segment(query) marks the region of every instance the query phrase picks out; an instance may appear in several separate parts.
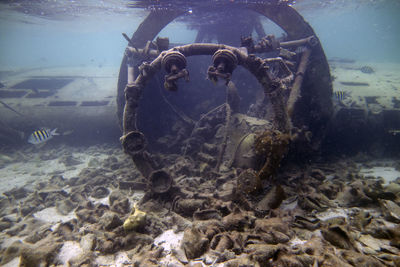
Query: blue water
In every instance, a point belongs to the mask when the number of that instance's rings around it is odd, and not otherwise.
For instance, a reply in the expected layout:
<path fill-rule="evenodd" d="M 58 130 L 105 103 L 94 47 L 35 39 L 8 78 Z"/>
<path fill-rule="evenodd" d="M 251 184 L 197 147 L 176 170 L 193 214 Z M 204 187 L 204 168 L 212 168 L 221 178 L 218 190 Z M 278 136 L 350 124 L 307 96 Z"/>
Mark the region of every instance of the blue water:
<path fill-rule="evenodd" d="M 124 32 L 131 34 L 137 26 L 142 18 L 137 15 L 138 11 L 132 10 L 126 14 L 82 14 L 75 16 L 75 14 L 70 14 L 62 20 L 58 20 L 7 11 L 3 9 L 0 17 L 1 21 L 0 26 L 0 68 L 37 67 L 70 66 L 89 65 L 119 65 L 125 48 L 127 44 L 126 40 L 122 37 L 121 33 Z"/>
<path fill-rule="evenodd" d="M 8 8 L 8 4 L 0 4 L 0 69 L 34 67 L 91 65 L 100 66 L 104 65 L 119 66 L 126 43 L 120 34 L 123 33 L 132 34 L 148 12 L 144 10 L 130 9 L 126 7 L 126 1 L 110 1 L 89 2 L 90 8 L 59 11 L 51 16 L 47 16 L 46 6 L 42 6 L 41 17 L 37 10 L 32 14 L 26 10 L 22 13 L 18 13 Z M 299 1 L 294 5 L 315 30 L 321 41 L 328 58 L 337 57 L 366 61 L 389 62 L 400 62 L 400 54 L 397 47 L 400 42 L 399 28 L 400 24 L 400 1 L 385 1 Z M 174 22 L 166 27 L 159 35 L 164 36 L 169 36 L 171 42 L 192 42 L 196 35 L 195 31 L 187 29 L 183 22 Z M 66 5 L 72 1 L 60 1 Z M 273 28 L 271 32 L 276 33 Z"/>
<path fill-rule="evenodd" d="M 328 57 L 340 57 L 353 59 L 362 61 L 383 62 L 400 62 L 400 53 L 399 49 L 400 37 L 399 31 L 400 27 L 400 2 L 388 2 L 386 5 L 382 4 L 378 6 L 365 4 L 347 9 L 341 9 L 321 10 L 315 12 L 308 10 L 303 15 L 309 22 L 316 32 L 322 43 L 325 51 Z"/>

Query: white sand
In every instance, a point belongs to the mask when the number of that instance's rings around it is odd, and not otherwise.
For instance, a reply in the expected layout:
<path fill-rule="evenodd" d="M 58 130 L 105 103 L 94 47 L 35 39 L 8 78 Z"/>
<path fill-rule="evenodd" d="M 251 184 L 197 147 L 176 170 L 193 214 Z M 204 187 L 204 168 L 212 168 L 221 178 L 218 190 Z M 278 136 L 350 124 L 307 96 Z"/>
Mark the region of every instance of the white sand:
<path fill-rule="evenodd" d="M 76 259 L 83 255 L 83 249 L 81 248 L 79 243 L 72 241 L 66 241 L 61 249 L 58 255 L 58 259 L 61 261 L 64 266 L 69 266 L 68 261 L 73 260 L 71 259 Z"/>
<path fill-rule="evenodd" d="M 76 213 L 72 212 L 67 215 L 62 215 L 58 213 L 55 207 L 50 207 L 42 210 L 33 214 L 34 217 L 45 222 L 49 223 L 53 223 L 66 222 L 76 218 L 75 214 Z"/>
<path fill-rule="evenodd" d="M 132 266 L 131 260 L 129 258 L 125 252 L 120 252 L 115 255 L 103 255 L 99 256 L 96 258 L 96 262 L 97 266 L 110 266 L 117 267 Z"/>
<path fill-rule="evenodd" d="M 334 91 L 343 91 L 350 94 L 350 99 L 341 102 L 346 106 L 350 106 L 353 101 L 360 107 L 365 107 L 372 112 L 379 112 L 385 109 L 394 109 L 394 104 L 392 101 L 392 97 L 396 97 L 400 101 L 400 77 L 398 74 L 400 71 L 400 64 L 388 63 L 364 62 L 357 62 L 350 64 L 333 62 L 331 64 L 331 74 L 337 78 L 333 82 Z M 375 72 L 370 74 L 363 73 L 358 69 L 364 66 L 369 66 L 373 68 Z M 346 85 L 341 82 L 355 82 L 368 83 L 368 86 L 356 86 Z M 364 97 L 376 97 L 377 103 L 371 103 L 367 105 L 364 98 Z"/>
<path fill-rule="evenodd" d="M 359 172 L 365 176 L 372 176 L 377 178 L 381 176 L 384 180 L 384 184 L 388 184 L 392 181 L 396 180 L 400 175 L 400 171 L 397 171 L 395 168 L 391 167 L 377 167 L 367 168 L 363 167 Z"/>
<path fill-rule="evenodd" d="M 183 232 L 176 233 L 171 229 L 162 233 L 162 234 L 155 238 L 154 243 L 155 244 L 164 248 L 164 252 L 169 253 L 171 253 L 171 249 L 175 249 L 179 247 L 180 243 L 183 238 Z"/>
<path fill-rule="evenodd" d="M 154 243 L 156 245 L 160 246 L 164 248 L 164 251 L 167 255 L 161 259 L 160 259 L 159 263 L 163 266 L 184 266 L 183 264 L 179 265 L 180 263 L 175 258 L 172 254 L 172 249 L 178 249 L 183 238 L 183 232 L 176 233 L 171 229 L 162 233 L 162 234 L 155 238 Z"/>
<path fill-rule="evenodd" d="M 59 158 L 48 160 L 41 160 L 36 153 L 32 152 L 32 154 L 27 156 L 28 160 L 24 162 L 11 163 L 0 169 L 0 194 L 12 189 L 24 186 L 26 188 L 30 188 L 32 184 L 39 182 L 48 181 L 55 173 L 59 173 L 66 179 L 78 176 L 82 169 L 86 168 L 91 160 L 95 160 L 102 161 L 111 155 L 104 153 L 97 153 L 94 155 L 91 153 L 73 152 L 71 156 L 81 162 L 80 164 L 68 167 L 64 164 L 59 162 Z"/>

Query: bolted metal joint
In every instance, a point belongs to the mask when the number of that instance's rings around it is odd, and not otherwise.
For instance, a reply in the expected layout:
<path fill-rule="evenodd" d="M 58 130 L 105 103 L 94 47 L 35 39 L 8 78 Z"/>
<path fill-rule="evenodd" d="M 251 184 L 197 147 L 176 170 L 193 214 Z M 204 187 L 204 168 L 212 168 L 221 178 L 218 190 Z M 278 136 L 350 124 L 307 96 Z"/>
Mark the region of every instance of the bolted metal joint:
<path fill-rule="evenodd" d="M 218 78 L 222 78 L 222 79 L 226 80 L 226 84 L 228 84 L 231 78 L 233 70 L 237 67 L 238 63 L 238 60 L 236 56 L 231 50 L 225 49 L 221 49 L 217 51 L 216 51 L 213 56 L 212 58 L 213 62 L 213 66 L 209 67 L 207 72 L 208 76 L 208 79 L 216 83 L 218 80 Z"/>
<path fill-rule="evenodd" d="M 139 131 L 131 131 L 120 138 L 120 140 L 124 149 L 125 153 L 130 154 L 128 155 L 134 156 L 142 152 L 146 148 L 147 144 L 147 142 L 143 133 Z"/>
<path fill-rule="evenodd" d="M 166 53 L 162 59 L 162 65 L 165 70 L 168 74 L 165 77 L 164 88 L 170 91 L 177 91 L 178 88 L 176 83 L 178 79 L 183 78 L 187 81 L 189 81 L 189 74 L 186 68 L 187 64 L 185 56 L 181 53 L 177 51 L 171 51 Z"/>

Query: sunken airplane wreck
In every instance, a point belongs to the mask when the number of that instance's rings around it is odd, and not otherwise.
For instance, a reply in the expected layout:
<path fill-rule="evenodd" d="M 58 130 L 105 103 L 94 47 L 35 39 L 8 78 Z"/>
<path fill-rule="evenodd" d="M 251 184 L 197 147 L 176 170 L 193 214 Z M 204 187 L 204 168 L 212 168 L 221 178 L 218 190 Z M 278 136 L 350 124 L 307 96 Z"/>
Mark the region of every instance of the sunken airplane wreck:
<path fill-rule="evenodd" d="M 19 76 L 20 81 L 8 81 L 2 94 L 21 94 L 20 103 L 30 103 L 30 117 L 54 118 L 55 122 L 66 113 L 63 126 L 85 125 L 84 129 L 98 129 L 101 135 L 119 124 L 123 132 L 120 139 L 124 150 L 131 158 L 137 169 L 131 168 L 130 160 L 121 165 L 112 157 L 98 168 L 82 172 L 77 179 L 71 179 L 72 193 L 87 194 L 98 192 L 109 201 L 110 206 L 77 198 L 83 205 L 74 210 L 78 218 L 60 225 L 73 240 L 81 234 L 91 234 L 96 245 L 76 265 L 91 264 L 95 259 L 127 250 L 134 266 L 186 266 L 223 264 L 227 266 L 338 266 L 345 262 L 370 262 L 378 260 L 372 255 L 362 255 L 355 244 L 352 233 L 342 226 L 354 222 L 338 216 L 324 222 L 314 215 L 338 206 L 336 193 L 343 188 L 345 203 L 373 203 L 392 196 L 382 191 L 381 184 L 373 180 L 364 180 L 362 187 L 356 179 L 350 187 L 347 179 L 330 182 L 319 164 L 300 164 L 299 158 L 307 159 L 321 150 L 334 118 L 343 111 L 336 111 L 332 101 L 333 83 L 327 61 L 318 38 L 308 23 L 285 1 L 246 2 L 234 1 L 206 1 L 188 6 L 191 1 L 180 1 L 177 7 L 164 6 L 158 1 L 152 6 L 153 1 L 135 1 L 135 6 L 150 8 L 150 12 L 131 37 L 124 34 L 127 43 L 118 78 L 99 68 L 83 76 L 60 69 L 44 76 L 39 69 Z M 198 33 L 193 43 L 171 44 L 168 37 L 159 37 L 161 30 L 175 21 L 185 23 Z M 181 235 L 179 246 L 167 252 L 155 239 L 166 230 Z M 16 97 L 3 100 L 8 112 L 19 112 L 20 121 L 28 119 L 27 112 L 17 105 Z M 374 220 L 371 214 L 357 207 L 359 227 Z M 319 235 L 300 246 L 289 244 L 293 237 L 304 239 L 317 230 Z M 290 168 L 279 173 L 280 167 L 289 160 L 300 165 L 292 172 Z M 143 190 L 142 198 L 131 208 L 132 192 Z M 280 34 L 271 34 L 266 18 L 282 30 Z M 110 167 L 109 177 L 102 177 L 107 163 Z M 383 257 L 387 258 L 387 251 L 397 251 L 386 244 Z M 395 203 L 384 201 L 386 211 Z M 375 229 L 381 229 L 380 220 Z M 54 234 L 61 239 L 57 229 Z"/>
<path fill-rule="evenodd" d="M 117 118 L 115 114 L 116 105 L 115 100 L 115 84 L 117 74 L 111 67 L 80 67 L 69 67 L 37 68 L 6 71 L 0 72 L 0 78 L 4 83 L 4 87 L 0 89 L 0 110 L 1 114 L 0 121 L 0 144 L 11 145 L 25 144 L 29 142 L 29 136 L 35 131 L 45 127 L 58 128 L 61 137 L 51 141 L 86 143 L 92 139 L 101 142 L 118 137 L 119 129 L 116 122 Z"/>
<path fill-rule="evenodd" d="M 220 175 L 235 168 L 256 170 L 254 180 L 271 178 L 289 152 L 293 156 L 319 151 L 329 120 L 333 114 L 332 95 L 332 84 L 328 63 L 318 38 L 313 30 L 293 8 L 279 0 L 261 3 L 233 4 L 235 8 L 227 14 L 222 11 L 223 7 L 218 5 L 211 11 L 201 5 L 170 9 L 155 6 L 130 39 L 125 33 L 128 44 L 121 66 L 118 83 L 117 100 L 118 114 L 123 131 L 121 141 L 125 152 L 129 154 L 139 171 L 152 183 L 162 183 L 168 190 L 172 182 L 171 173 L 175 176 L 182 164 L 179 160 L 188 160 L 194 163 L 193 172 L 205 175 Z M 192 27 L 198 30 L 195 43 L 180 45 L 171 45 L 168 38 L 156 37 L 161 30 L 171 22 L 181 17 Z M 285 32 L 279 37 L 266 33 L 258 16 L 269 18 Z M 155 159 L 154 150 L 181 156 L 174 166 L 163 164 Z M 250 36 L 255 31 L 258 36 L 257 41 Z M 226 31 L 226 25 L 230 26 L 235 32 Z M 187 10 L 196 18 L 187 16 Z M 206 19 L 209 23 L 197 23 Z"/>
<path fill-rule="evenodd" d="M 30 134 L 43 127 L 57 128 L 62 136 L 50 142 L 104 142 L 117 139 L 121 132 L 125 99 L 124 90 L 128 82 L 128 64 L 134 68 L 133 81 L 142 73 L 149 72 L 143 62 L 150 62 L 160 56 L 161 66 L 156 60 L 149 70 L 160 70 L 146 78 L 140 78 L 147 84 L 139 101 L 140 107 L 137 113 L 137 126 L 144 135 L 149 150 L 189 154 L 191 146 L 196 151 L 194 134 L 200 132 L 194 128 L 210 124 L 199 118 L 224 102 L 230 105 L 231 115 L 262 119 L 270 123 L 278 123 L 276 108 L 285 114 L 291 136 L 290 147 L 295 148 L 288 154 L 297 156 L 304 152 L 325 151 L 357 152 L 378 140 L 391 144 L 398 141 L 400 125 L 400 100 L 395 93 L 379 93 L 383 83 L 372 83 L 359 75 L 365 69 L 373 77 L 374 68 L 357 66 L 348 59 L 333 59 L 329 61 L 331 72 L 318 39 L 310 25 L 285 1 L 265 1 L 261 3 L 254 1 L 211 1 L 215 7 L 210 11 L 207 3 L 192 3 L 191 1 L 170 5 L 168 1 L 134 1 L 133 7 L 152 9 L 150 13 L 129 40 L 129 57 L 125 55 L 119 72 L 111 67 L 58 67 L 0 71 L 0 144 L 25 144 Z M 192 46 L 178 48 L 164 57 L 168 50 L 188 44 L 170 44 L 168 38 L 160 38 L 161 30 L 177 21 L 197 33 Z M 228 158 L 235 154 L 231 151 L 241 147 L 238 142 L 245 143 L 256 135 L 256 130 L 250 128 L 239 137 L 228 134 L 227 145 L 218 148 L 222 155 Z M 273 98 L 272 88 L 278 80 L 284 85 L 280 91 L 285 108 L 280 109 Z M 180 67 L 181 62 L 186 65 L 187 74 L 175 68 L 169 69 L 164 64 Z M 344 99 L 332 103 L 332 97 L 343 91 Z M 166 84 L 169 90 L 164 89 L 164 74 L 167 70 L 170 74 Z M 368 95 L 357 95 L 357 89 L 369 89 Z M 262 69 L 249 61 L 254 54 Z M 396 150 L 396 145 L 386 145 L 385 149 Z M 264 75 L 268 80 L 269 91 L 265 89 Z M 214 43 L 214 47 L 194 44 Z M 387 84 L 386 92 L 392 90 L 393 85 Z M 224 4 L 229 5 L 229 12 L 224 11 Z M 217 79 L 220 84 L 212 86 Z M 126 128 L 124 136 L 131 130 Z M 301 139 L 310 141 L 298 143 Z"/>

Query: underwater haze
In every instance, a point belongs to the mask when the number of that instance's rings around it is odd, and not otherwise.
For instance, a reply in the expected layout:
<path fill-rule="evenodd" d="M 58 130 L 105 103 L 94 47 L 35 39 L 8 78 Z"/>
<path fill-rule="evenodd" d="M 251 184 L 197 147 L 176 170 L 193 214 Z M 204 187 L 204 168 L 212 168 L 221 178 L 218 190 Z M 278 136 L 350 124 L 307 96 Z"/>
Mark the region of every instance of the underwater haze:
<path fill-rule="evenodd" d="M 4 67 L 38 67 L 89 64 L 119 65 L 121 54 L 126 45 L 126 41 L 120 36 L 121 32 L 132 33 L 140 23 L 148 11 L 129 8 L 125 5 L 130 1 L 12 1 L 2 1 L 0 8 L 1 34 L 0 47 L 1 45 L 0 64 Z M 400 10 L 400 4 L 396 0 L 372 1 L 357 0 L 353 1 L 304 1 L 297 1 L 293 5 L 313 27 L 321 41 L 328 57 L 341 57 L 362 60 L 369 60 L 381 62 L 399 62 L 400 56 L 397 47 L 400 38 L 396 31 L 400 24 L 397 14 Z M 174 23 L 164 30 L 160 35 L 170 36 L 169 32 L 174 32 L 171 42 L 182 43 L 191 42 L 196 35 L 178 23 Z M 179 27 L 178 33 L 174 30 Z"/>
<path fill-rule="evenodd" d="M 195 20 L 197 24 L 211 23 L 214 19 L 191 12 L 193 8 L 205 6 L 209 4 L 190 1 L 177 2 L 171 1 L 83 1 L 5 1 L 1 4 L 0 17 L 1 21 L 0 58 L 1 69 L 0 82 L 7 84 L 3 76 L 10 71 L 17 71 L 46 68 L 77 68 L 79 73 L 84 72 L 100 73 L 104 72 L 115 78 L 118 74 L 123 55 L 127 42 L 120 33 L 127 33 L 130 37 L 149 12 L 153 9 L 161 9 L 176 8 L 185 12 L 184 16 L 171 22 L 157 36 L 170 38 L 170 43 L 182 44 L 195 42 L 197 30 L 190 21 Z M 399 64 L 400 57 L 397 46 L 400 37 L 396 32 L 400 23 L 397 15 L 400 8 L 398 1 L 284 1 L 293 6 L 313 28 L 321 43 L 328 60 L 344 59 L 360 63 L 356 68 L 366 65 L 372 67 L 377 64 L 383 64 L 382 68 L 387 68 L 396 73 L 396 68 L 389 64 Z M 221 9 L 218 5 L 226 3 L 233 9 L 225 11 L 232 20 L 240 19 L 236 6 L 247 1 L 210 1 L 217 7 L 209 13 L 217 13 Z M 284 31 L 268 19 L 263 19 L 262 23 L 267 33 L 271 33 L 279 37 Z M 109 126 L 110 131 L 96 136 L 97 140 L 117 139 L 119 133 L 117 128 Z M 26 136 L 39 127 L 47 127 L 48 122 L 39 121 L 21 129 Z M 235 45 L 239 45 L 239 37 L 246 34 L 238 31 L 236 33 L 226 32 L 236 41 Z M 115 92 L 110 88 L 114 85 L 110 78 L 109 92 L 103 92 L 112 101 Z M 52 128 L 59 128 L 63 131 L 77 130 L 80 126 L 64 128 L 56 123 Z M 340 83 L 334 86 L 334 91 L 347 91 Z M 362 90 L 361 95 L 375 96 L 372 92 Z M 81 136 L 79 143 L 87 142 L 86 134 Z M 360 89 L 353 93 L 353 98 L 359 97 Z M 151 124 L 164 128 L 158 121 Z M 110 121 L 116 118 L 108 116 L 105 120 Z M 389 93 L 375 91 L 381 96 Z M 245 96 L 244 102 L 250 103 L 250 99 Z M 82 98 L 82 96 L 76 95 L 68 98 Z M 386 87 L 398 86 L 388 83 Z M 335 71 L 333 63 L 330 70 Z M 349 91 L 358 87 L 349 87 Z M 10 112 L 11 118 L 16 113 Z M 14 105 L 21 104 L 16 100 Z M 223 98 L 223 94 L 215 97 Z M 32 111 L 27 107 L 27 113 Z M 58 120 L 56 115 L 52 120 Z M 190 109 L 191 102 L 186 109 Z M 204 74 L 199 72 L 199 77 Z M 196 97 L 207 96 L 204 94 Z M 228 22 L 226 28 L 230 28 Z"/>
<path fill-rule="evenodd" d="M 396 0 L 36 0 L 0 0 L 0 266 L 207 266 L 400 266 L 400 1 Z"/>

